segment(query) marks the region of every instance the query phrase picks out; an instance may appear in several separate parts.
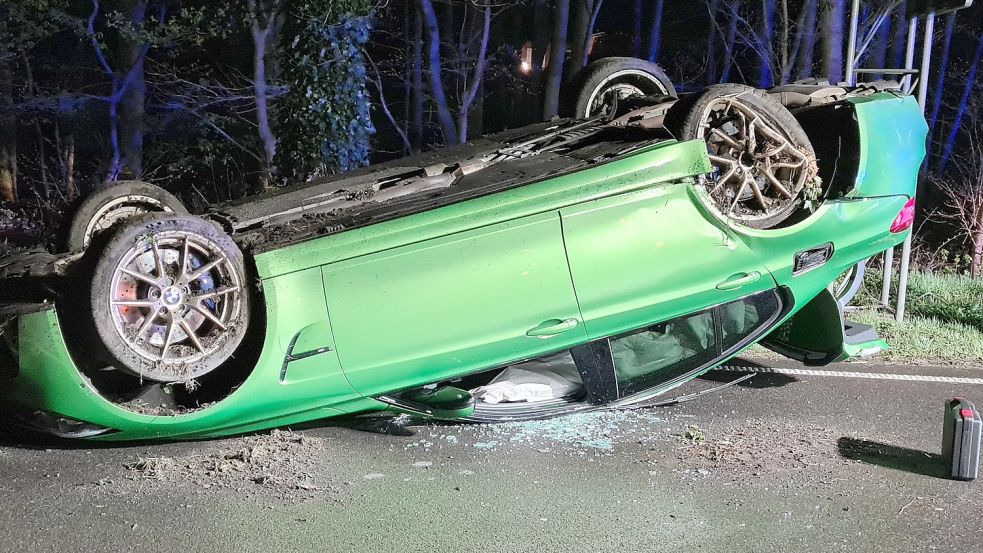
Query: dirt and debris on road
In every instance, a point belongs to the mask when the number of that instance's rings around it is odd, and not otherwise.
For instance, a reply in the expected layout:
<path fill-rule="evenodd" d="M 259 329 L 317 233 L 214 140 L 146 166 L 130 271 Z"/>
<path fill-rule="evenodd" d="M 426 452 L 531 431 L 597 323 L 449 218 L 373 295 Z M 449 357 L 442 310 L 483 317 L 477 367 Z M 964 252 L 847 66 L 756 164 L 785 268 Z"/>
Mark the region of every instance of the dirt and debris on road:
<path fill-rule="evenodd" d="M 155 482 L 164 485 L 178 483 L 204 489 L 223 489 L 238 494 L 267 496 L 279 499 L 294 499 L 331 495 L 335 485 L 318 478 L 316 467 L 325 445 L 322 439 L 287 431 L 275 430 L 270 433 L 229 440 L 221 449 L 207 453 L 194 453 L 179 457 L 159 456 L 140 457 L 124 466 L 130 471 L 130 478 Z"/>
<path fill-rule="evenodd" d="M 305 430 L 199 442 L 73 447 L 24 443 L 0 433 L 0 496 L 9 507 L 0 511 L 0 549 L 21 551 L 190 550 L 228 551 L 445 550 L 476 542 L 488 553 L 514 551 L 518 547 L 547 551 L 646 551 L 659 544 L 658 549 L 688 551 L 863 551 L 978 550 L 983 531 L 966 522 L 966 514 L 983 510 L 983 490 L 978 482 L 956 482 L 945 477 L 939 453 L 942 401 L 960 394 L 976 399 L 983 388 L 949 384 L 807 376 L 792 378 L 762 374 L 748 382 L 670 408 L 623 411 L 596 411 L 548 420 L 494 424 L 441 424 L 403 417 L 334 419 Z M 692 382 L 691 389 L 711 388 L 731 373 Z"/>
<path fill-rule="evenodd" d="M 693 425 L 678 437 L 672 448 L 672 458 L 680 470 L 706 475 L 712 471 L 719 476 L 736 478 L 785 476 L 792 477 L 796 471 L 831 473 L 846 461 L 838 456 L 837 442 L 840 435 L 826 428 L 780 423 L 758 424 L 751 428 L 744 426 L 720 429 L 711 433 Z"/>

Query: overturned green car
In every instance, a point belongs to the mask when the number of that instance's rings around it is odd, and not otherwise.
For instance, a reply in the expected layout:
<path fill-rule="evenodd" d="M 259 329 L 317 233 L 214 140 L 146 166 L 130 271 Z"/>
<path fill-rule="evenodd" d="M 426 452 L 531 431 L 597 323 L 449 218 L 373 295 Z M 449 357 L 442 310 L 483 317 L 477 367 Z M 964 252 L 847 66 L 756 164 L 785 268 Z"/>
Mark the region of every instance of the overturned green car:
<path fill-rule="evenodd" d="M 903 241 L 909 231 L 917 171 L 924 156 L 926 125 L 914 100 L 886 87 L 798 85 L 765 91 L 723 84 L 695 95 L 631 95 L 584 119 L 557 120 L 210 209 L 195 217 L 163 190 L 141 183 L 122 183 L 92 195 L 76 216 L 65 252 L 24 254 L 0 261 L 0 392 L 7 419 L 60 436 L 113 440 L 206 438 L 312 421 L 338 415 L 386 410 L 473 421 L 521 420 L 647 400 L 715 367 L 756 342 L 810 364 L 824 364 L 884 347 L 870 329 L 843 321 L 841 299 L 829 287 L 838 277 L 871 256 Z"/>

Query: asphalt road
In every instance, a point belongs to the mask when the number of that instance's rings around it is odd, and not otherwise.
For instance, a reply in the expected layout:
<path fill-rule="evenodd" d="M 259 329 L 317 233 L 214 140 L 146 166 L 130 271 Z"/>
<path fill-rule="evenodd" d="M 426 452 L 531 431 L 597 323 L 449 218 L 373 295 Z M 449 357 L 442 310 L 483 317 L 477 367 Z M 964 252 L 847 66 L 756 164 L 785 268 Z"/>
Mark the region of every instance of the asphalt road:
<path fill-rule="evenodd" d="M 37 442 L 15 434 L 0 434 L 0 550 L 19 551 L 472 551 L 980 551 L 982 484 L 947 480 L 939 457 L 943 401 L 958 394 L 983 402 L 983 385 L 807 375 L 759 374 L 749 381 L 674 407 L 580 415 L 542 422 L 488 426 L 433 425 L 407 426 L 408 421 L 349 419 L 297 431 L 299 435 L 267 435 L 206 442 L 103 448 L 67 448 L 61 443 Z M 834 370 L 983 378 L 983 370 L 850 364 Z M 738 375 L 719 371 L 686 386 L 684 392 L 706 389 Z"/>

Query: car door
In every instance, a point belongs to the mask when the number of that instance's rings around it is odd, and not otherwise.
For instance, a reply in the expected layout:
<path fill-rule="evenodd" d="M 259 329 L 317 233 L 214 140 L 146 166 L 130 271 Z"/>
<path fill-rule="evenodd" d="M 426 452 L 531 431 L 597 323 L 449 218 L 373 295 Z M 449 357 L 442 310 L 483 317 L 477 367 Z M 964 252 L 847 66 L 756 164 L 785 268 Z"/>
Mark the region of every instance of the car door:
<path fill-rule="evenodd" d="M 703 210 L 691 185 L 681 182 L 596 200 L 561 210 L 564 237 L 572 276 L 588 335 L 592 339 L 605 338 L 702 310 L 775 287 L 775 281 L 749 248 L 723 224 Z"/>
<path fill-rule="evenodd" d="M 352 386 L 363 395 L 373 396 L 473 372 L 485 368 L 560 350 L 587 340 L 570 277 L 558 213 L 554 211 L 429 239 L 325 266 L 322 270 L 328 309 L 342 366 Z"/>

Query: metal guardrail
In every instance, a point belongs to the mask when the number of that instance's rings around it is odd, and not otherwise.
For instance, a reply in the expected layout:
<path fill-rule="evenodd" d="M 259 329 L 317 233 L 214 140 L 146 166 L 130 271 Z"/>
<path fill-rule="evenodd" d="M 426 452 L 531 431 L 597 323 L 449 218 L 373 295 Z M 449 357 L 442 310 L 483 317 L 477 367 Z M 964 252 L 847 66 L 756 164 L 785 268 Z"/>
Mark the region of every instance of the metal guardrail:
<path fill-rule="evenodd" d="M 917 99 L 920 106 L 925 113 L 936 15 L 970 7 L 974 0 L 908 0 L 905 15 L 909 20 L 904 68 L 856 68 L 856 62 L 872 42 L 878 30 L 903 3 L 899 0 L 891 0 L 873 9 L 871 27 L 858 45 L 859 22 L 861 9 L 861 0 L 852 0 L 850 18 L 848 52 L 846 62 L 846 80 L 849 85 L 856 85 L 856 74 L 879 74 L 902 75 L 902 90 L 909 94 L 915 91 L 911 79 L 917 76 Z M 895 317 L 898 322 L 903 322 L 905 313 L 913 230 L 902 245 Z M 881 302 L 885 307 L 890 305 L 894 252 L 893 247 L 884 253 L 883 281 Z M 919 17 L 924 17 L 925 23 L 922 45 L 920 69 L 915 69 L 914 64 L 918 38 Z"/>

